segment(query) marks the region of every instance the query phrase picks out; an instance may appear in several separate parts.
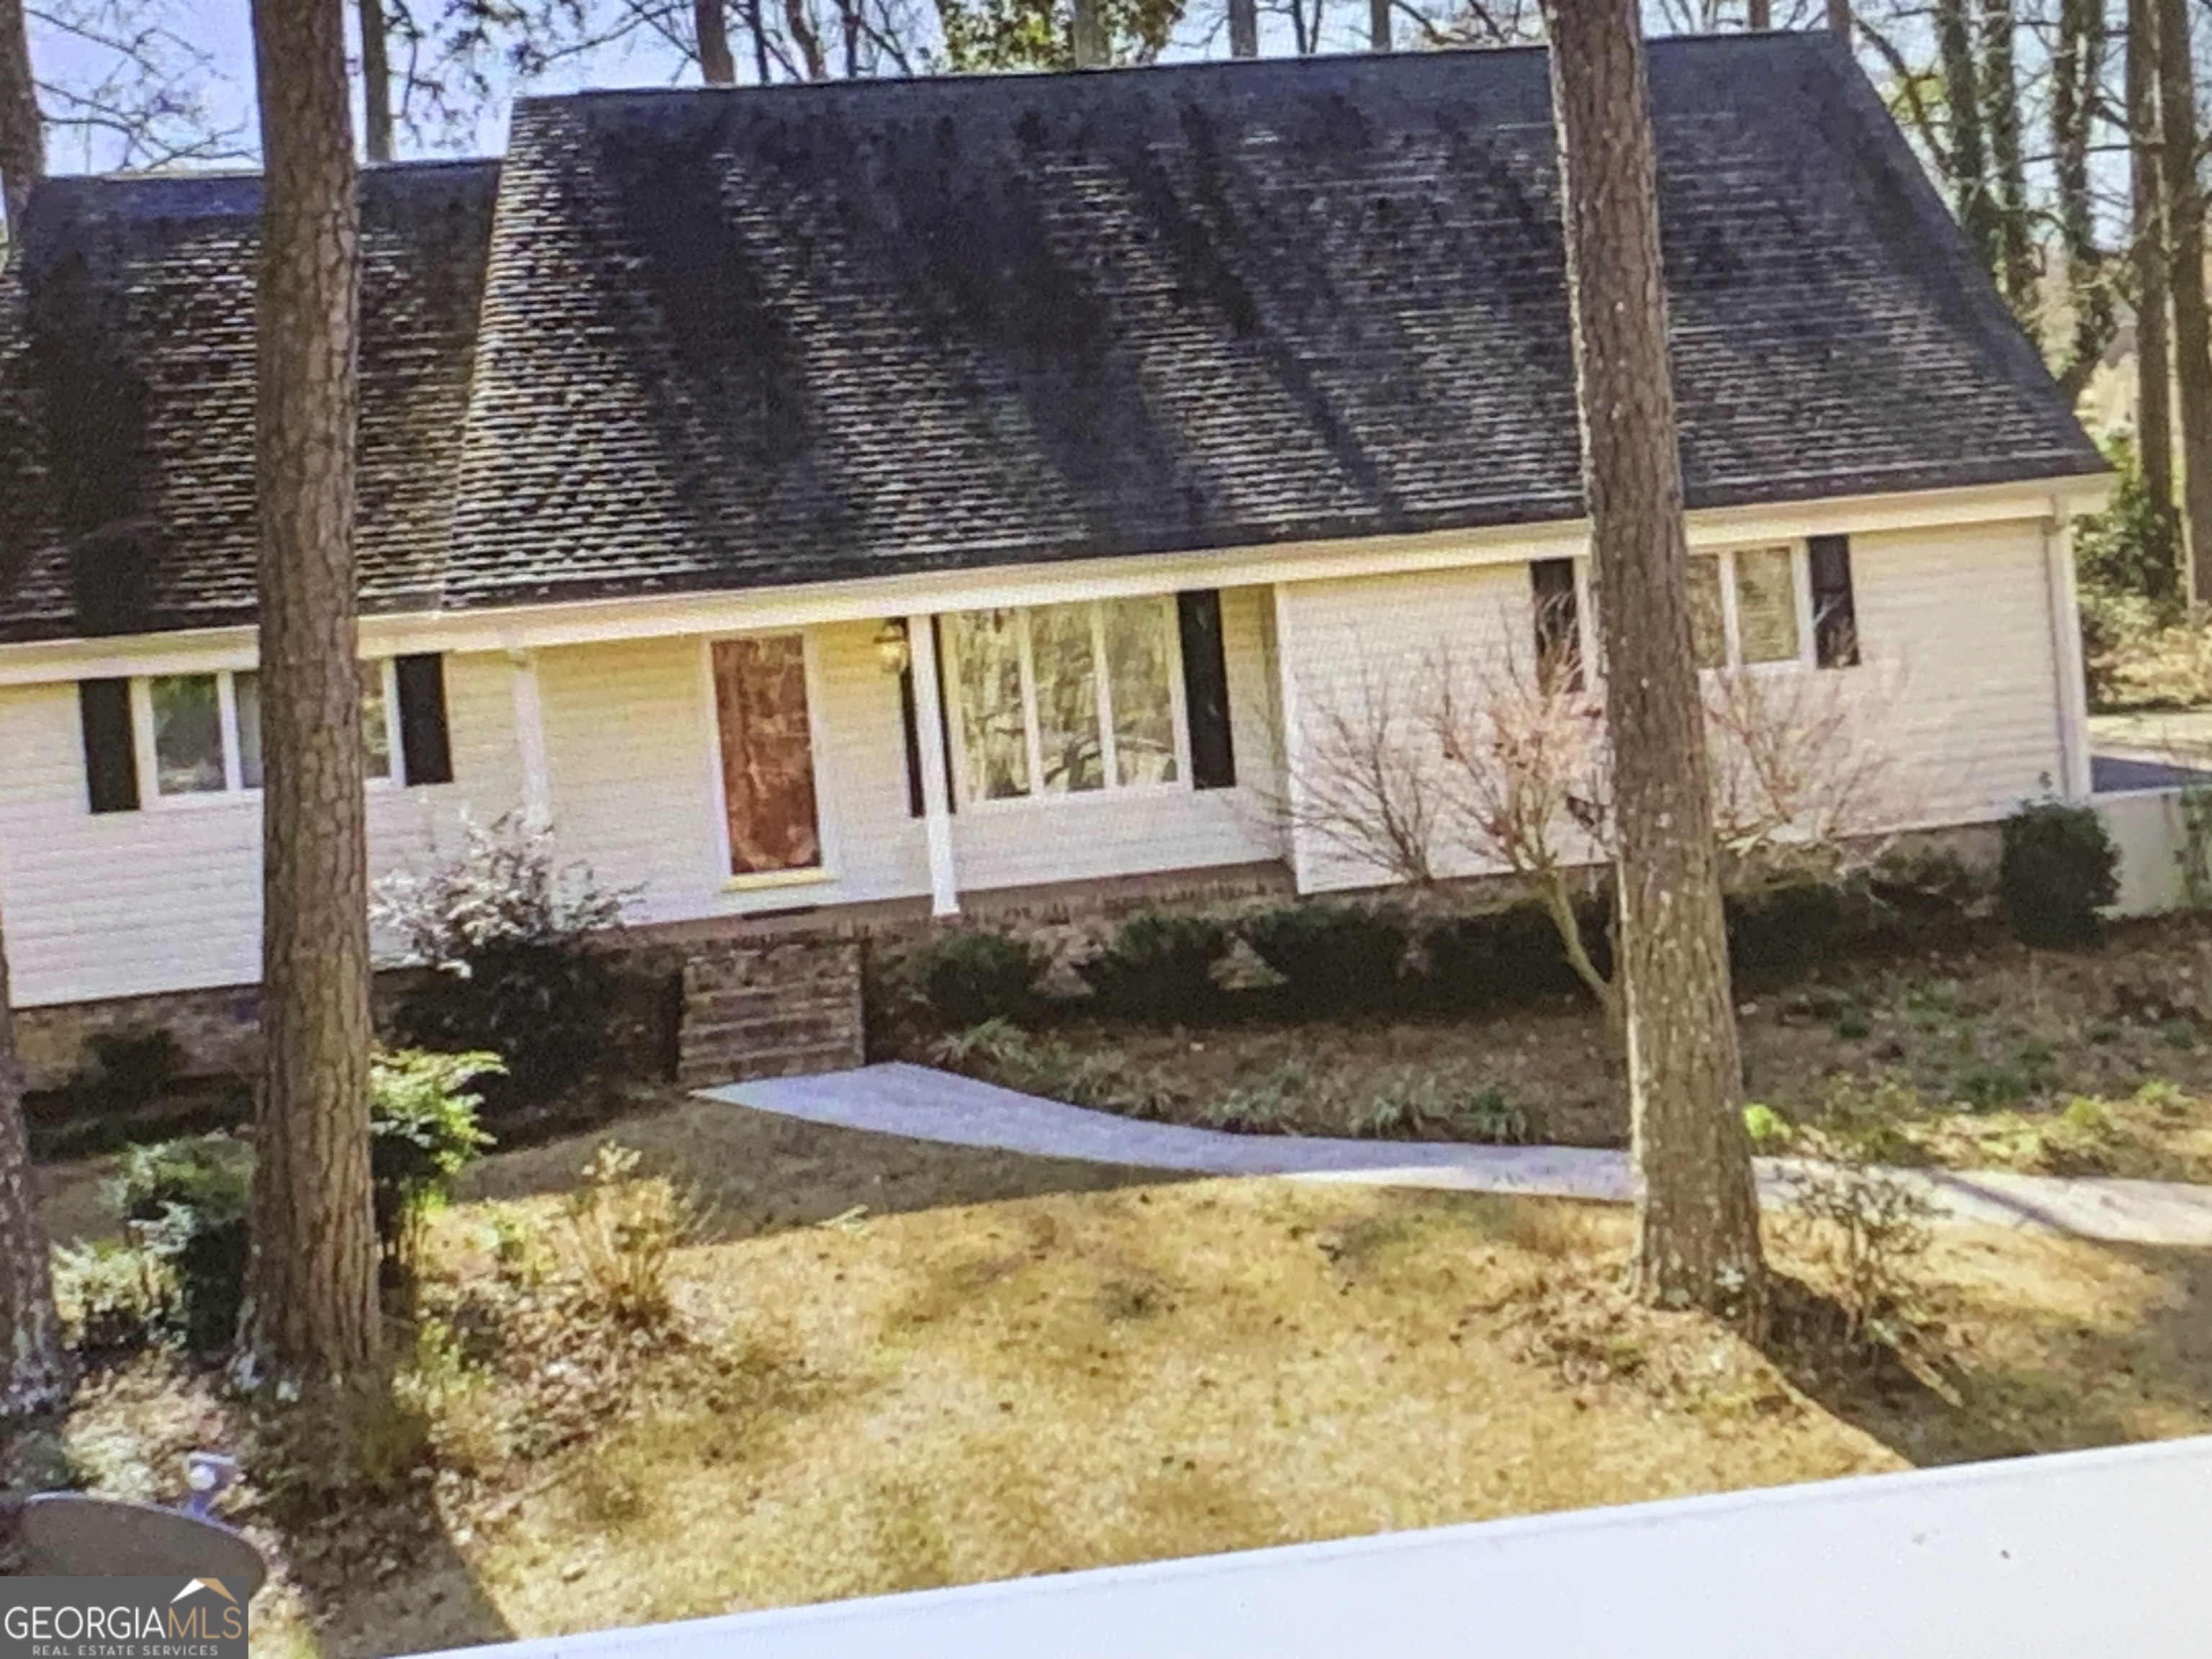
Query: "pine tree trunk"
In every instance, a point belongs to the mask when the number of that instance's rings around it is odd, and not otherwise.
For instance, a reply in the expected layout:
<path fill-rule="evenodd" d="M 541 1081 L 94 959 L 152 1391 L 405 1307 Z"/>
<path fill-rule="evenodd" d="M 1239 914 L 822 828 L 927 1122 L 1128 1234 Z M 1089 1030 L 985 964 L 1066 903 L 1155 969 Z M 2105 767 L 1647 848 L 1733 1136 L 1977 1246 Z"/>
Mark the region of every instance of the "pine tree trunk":
<path fill-rule="evenodd" d="M 2028 214 L 2014 40 L 2016 30 L 2013 0 L 1983 0 L 1984 60 L 1978 78 L 1984 101 L 1984 123 L 1994 183 L 2001 282 L 2014 315 L 2032 325 L 2037 301 L 2037 274 Z"/>
<path fill-rule="evenodd" d="M 2148 495 L 2160 510 L 2170 553 L 2179 556 L 2179 537 L 2174 515 L 2171 351 L 2168 323 L 2166 224 L 2160 159 L 2160 125 L 2158 102 L 2157 0 L 2128 0 L 2125 95 L 2130 143 L 2130 227 L 2133 241 L 2131 264 L 2136 289 L 2138 453 Z"/>
<path fill-rule="evenodd" d="M 1376 52 L 1389 52 L 1392 48 L 1392 35 L 1391 0 L 1370 0 L 1370 50 Z"/>
<path fill-rule="evenodd" d="M 1984 268 L 1996 275 L 2001 258 L 1993 206 L 1989 193 L 1981 117 L 1979 80 L 1967 0 L 1936 0 L 1935 22 L 1949 143 L 1945 170 L 1951 183 L 1955 209 Z"/>
<path fill-rule="evenodd" d="M 0 939 L 0 1328 L 7 1340 L 6 1367 L 0 1374 L 0 1425 L 50 1415 L 67 1402 L 71 1376 L 53 1298 L 49 1240 L 38 1206 L 32 1178 L 25 1115 L 23 1076 L 16 1057 L 4 939 Z"/>
<path fill-rule="evenodd" d="M 362 708 L 353 536 L 358 208 L 348 106 L 342 0 L 254 0 L 253 15 L 265 180 L 258 298 L 257 487 L 259 514 L 260 677 L 264 763 L 263 1030 L 265 1054 L 256 1117 L 252 1262 L 243 1336 L 259 1375 L 319 1384 L 367 1376 L 379 1351 L 377 1251 L 370 1193 L 368 1094 L 370 1012 Z"/>
<path fill-rule="evenodd" d="M 1854 38 L 1853 15 L 1850 0 L 1826 0 L 1826 25 L 1829 32 L 1849 47 Z"/>
<path fill-rule="evenodd" d="M 2208 317 L 2204 276 L 2204 206 L 2196 162 L 2197 138 L 2188 0 L 2159 0 L 2158 22 L 2162 179 L 2168 227 L 2168 295 L 2172 313 L 2172 338 L 2181 427 L 2180 480 L 2184 544 L 2195 595 L 2212 597 L 2212 317 Z"/>
<path fill-rule="evenodd" d="M 15 235 L 31 191 L 45 172 L 44 133 L 29 52 L 23 0 L 0 0 L 0 210 Z"/>
<path fill-rule="evenodd" d="M 729 40 L 724 0 L 693 0 L 695 37 L 702 78 L 706 84 L 727 86 L 735 84 L 734 59 Z"/>
<path fill-rule="evenodd" d="M 1712 830 L 1710 757 L 1692 641 L 1681 479 L 1668 350 L 1652 130 L 1637 0 L 1547 0 L 1553 93 L 1559 145 L 1572 332 L 1583 427 L 1618 827 L 1619 964 L 1640 1195 L 1638 1275 L 1642 1294 L 1660 1304 L 1745 1312 L 1758 1307 L 1765 1279 L 1757 1201 L 1741 1105 L 1741 1077 Z"/>
<path fill-rule="evenodd" d="M 1255 58 L 1258 54 L 1256 0 L 1228 0 L 1228 21 L 1231 55 L 1235 58 Z"/>
<path fill-rule="evenodd" d="M 388 21 L 382 0 L 358 0 L 362 49 L 364 119 L 364 148 L 367 160 L 373 163 L 388 163 L 395 160 L 394 121 L 388 48 Z"/>
<path fill-rule="evenodd" d="M 1747 0 L 1747 28 L 1753 32 L 1765 32 L 1772 27 L 1771 0 Z"/>

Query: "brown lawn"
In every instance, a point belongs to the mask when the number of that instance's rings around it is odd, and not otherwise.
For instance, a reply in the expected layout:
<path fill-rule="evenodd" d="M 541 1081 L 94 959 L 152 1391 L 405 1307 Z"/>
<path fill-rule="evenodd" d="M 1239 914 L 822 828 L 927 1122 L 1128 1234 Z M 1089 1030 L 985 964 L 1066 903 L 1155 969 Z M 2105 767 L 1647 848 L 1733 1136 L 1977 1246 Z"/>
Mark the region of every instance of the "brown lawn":
<path fill-rule="evenodd" d="M 1872 1371 L 1768 1356 L 1704 1319 L 1631 1308 L 1616 1291 L 1626 1217 L 1578 1206 L 1269 1182 L 1139 1182 L 1090 1169 L 886 1140 L 690 1102 L 620 1125 L 653 1167 L 697 1182 L 717 1206 L 708 1231 L 676 1258 L 676 1328 L 639 1341 L 519 1310 L 483 1324 L 489 1287 L 560 1268 L 559 1195 L 590 1150 L 580 1141 L 491 1158 L 440 1229 L 445 1315 L 410 1386 L 426 1409 L 431 1458 L 382 1500 L 287 1508 L 258 1469 L 238 1512 L 279 1559 L 279 1578 L 258 1608 L 261 1651 L 374 1654 L 1939 1462 L 2212 1429 L 2212 1260 L 1991 1233 L 1947 1231 L 1921 1277 L 1919 1358 Z M 80 1467 L 110 1487 L 174 1497 L 180 1450 L 237 1432 L 204 1380 L 141 1360 L 92 1382 L 70 1427 Z"/>

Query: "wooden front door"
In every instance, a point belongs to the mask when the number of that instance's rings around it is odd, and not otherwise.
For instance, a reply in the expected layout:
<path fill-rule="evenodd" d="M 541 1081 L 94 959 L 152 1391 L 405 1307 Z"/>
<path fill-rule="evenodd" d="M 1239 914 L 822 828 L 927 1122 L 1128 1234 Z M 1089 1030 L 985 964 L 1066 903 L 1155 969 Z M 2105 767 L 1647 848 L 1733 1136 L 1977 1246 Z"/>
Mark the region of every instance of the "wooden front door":
<path fill-rule="evenodd" d="M 820 868 L 822 862 L 803 640 L 798 634 L 720 641 L 711 649 L 719 726 L 722 782 L 732 875 L 738 877 Z"/>

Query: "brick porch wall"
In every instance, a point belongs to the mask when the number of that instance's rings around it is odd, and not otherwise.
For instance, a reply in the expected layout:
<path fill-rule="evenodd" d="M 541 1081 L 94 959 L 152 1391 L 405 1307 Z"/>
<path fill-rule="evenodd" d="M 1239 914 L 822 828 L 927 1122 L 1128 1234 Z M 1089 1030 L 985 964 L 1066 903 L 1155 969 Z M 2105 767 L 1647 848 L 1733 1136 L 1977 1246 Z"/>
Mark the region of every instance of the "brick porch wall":
<path fill-rule="evenodd" d="M 806 1074 L 847 1069 L 864 1063 L 866 1052 L 862 986 L 864 944 L 856 939 L 817 938 L 763 943 L 704 945 L 689 954 L 684 968 L 684 1011 L 677 1078 L 679 1087 L 698 1087 L 758 1078 Z"/>

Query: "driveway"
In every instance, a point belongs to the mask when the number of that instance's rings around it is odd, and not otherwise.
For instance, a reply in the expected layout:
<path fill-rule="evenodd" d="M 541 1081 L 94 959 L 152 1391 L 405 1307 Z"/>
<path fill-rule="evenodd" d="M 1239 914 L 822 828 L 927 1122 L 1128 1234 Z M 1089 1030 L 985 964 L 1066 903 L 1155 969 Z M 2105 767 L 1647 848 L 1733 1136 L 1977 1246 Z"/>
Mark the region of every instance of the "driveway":
<path fill-rule="evenodd" d="M 2092 787 L 2097 794 L 2212 784 L 2212 711 L 2155 711 L 2092 715 L 2088 721 L 2092 747 Z"/>

